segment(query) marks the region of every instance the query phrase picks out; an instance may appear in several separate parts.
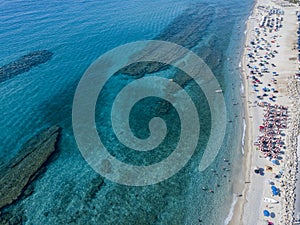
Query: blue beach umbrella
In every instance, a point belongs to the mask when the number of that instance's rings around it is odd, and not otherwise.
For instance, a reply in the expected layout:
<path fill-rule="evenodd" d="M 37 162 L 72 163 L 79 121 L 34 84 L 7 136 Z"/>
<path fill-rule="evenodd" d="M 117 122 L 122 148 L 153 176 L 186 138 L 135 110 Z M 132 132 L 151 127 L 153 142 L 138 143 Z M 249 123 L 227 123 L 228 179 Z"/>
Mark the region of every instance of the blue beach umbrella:
<path fill-rule="evenodd" d="M 272 191 L 273 195 L 277 196 L 279 193 L 278 187 L 277 189 L 275 186 L 271 186 Z"/>
<path fill-rule="evenodd" d="M 271 187 L 272 190 L 277 190 L 277 189 L 273 184 Z"/>
<path fill-rule="evenodd" d="M 263 212 L 264 216 L 269 217 L 270 215 L 269 211 L 268 210 L 264 210 Z"/>
<path fill-rule="evenodd" d="M 273 184 L 271 187 L 272 191 L 276 191 L 277 189 Z"/>

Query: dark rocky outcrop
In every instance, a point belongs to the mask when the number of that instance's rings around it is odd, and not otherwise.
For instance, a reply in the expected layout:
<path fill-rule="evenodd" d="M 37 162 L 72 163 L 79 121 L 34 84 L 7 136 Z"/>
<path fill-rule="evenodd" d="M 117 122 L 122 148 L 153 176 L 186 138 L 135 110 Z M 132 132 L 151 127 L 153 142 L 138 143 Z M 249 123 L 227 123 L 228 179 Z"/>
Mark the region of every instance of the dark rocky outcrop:
<path fill-rule="evenodd" d="M 0 169 L 0 209 L 10 204 L 19 198 L 23 193 L 26 188 L 34 179 L 39 173 L 39 172 L 56 149 L 56 144 L 58 140 L 60 129 L 58 126 L 54 126 L 44 130 L 24 144 L 21 151 L 5 166 Z"/>
<path fill-rule="evenodd" d="M 211 18 L 214 12 L 213 8 L 207 8 L 203 5 L 195 5 L 195 7 L 187 9 L 184 13 L 179 16 L 170 24 L 154 39 L 159 40 L 175 43 L 184 47 L 190 49 L 194 47 L 198 44 L 206 30 L 211 21 Z M 169 68 L 169 65 L 164 64 L 159 62 L 141 62 L 132 64 L 120 70 L 119 73 L 134 76 L 137 78 L 141 77 L 148 73 L 148 74 L 158 72 Z M 142 51 L 138 53 L 138 57 L 134 56 L 141 61 L 143 61 L 143 55 L 148 53 Z M 165 53 L 160 47 L 157 52 L 163 54 L 162 58 Z"/>
<path fill-rule="evenodd" d="M 53 53 L 47 50 L 38 50 L 40 51 L 35 51 L 23 56 L 16 60 L 1 67 L 0 68 L 0 82 L 6 81 L 7 80 L 15 76 L 28 71 L 33 67 L 46 62 L 52 58 Z"/>

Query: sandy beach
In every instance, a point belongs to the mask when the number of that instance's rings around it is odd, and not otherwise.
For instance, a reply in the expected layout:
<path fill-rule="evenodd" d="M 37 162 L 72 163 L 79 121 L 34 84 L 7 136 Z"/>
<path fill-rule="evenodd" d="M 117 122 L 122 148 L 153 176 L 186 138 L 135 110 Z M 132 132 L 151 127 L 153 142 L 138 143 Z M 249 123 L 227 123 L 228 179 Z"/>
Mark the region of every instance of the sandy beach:
<path fill-rule="evenodd" d="M 247 126 L 246 135 L 244 165 L 245 169 L 244 184 L 244 190 L 236 205 L 233 218 L 229 224 L 293 224 L 296 218 L 295 207 L 295 195 L 297 164 L 297 141 L 299 134 L 299 81 L 294 77 L 298 70 L 297 30 L 298 28 L 296 12 L 300 10 L 299 6 L 289 4 L 283 1 L 257 0 L 252 12 L 247 22 L 245 47 L 241 64 L 245 91 L 242 96 L 245 104 L 245 118 Z"/>

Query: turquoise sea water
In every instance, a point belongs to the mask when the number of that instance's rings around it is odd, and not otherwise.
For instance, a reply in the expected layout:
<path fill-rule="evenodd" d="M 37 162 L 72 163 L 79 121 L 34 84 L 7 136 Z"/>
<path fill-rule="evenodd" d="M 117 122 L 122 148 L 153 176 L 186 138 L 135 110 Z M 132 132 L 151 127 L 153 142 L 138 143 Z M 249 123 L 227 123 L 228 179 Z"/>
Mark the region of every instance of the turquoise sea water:
<path fill-rule="evenodd" d="M 0 163 L 4 164 L 15 155 L 26 140 L 43 128 L 57 123 L 63 128 L 58 152 L 45 171 L 34 183 L 34 193 L 7 209 L 12 213 L 18 222 L 29 224 L 210 224 L 223 224 L 230 210 L 237 180 L 240 163 L 242 158 L 241 144 L 242 132 L 242 106 L 240 96 L 240 82 L 238 66 L 246 17 L 249 15 L 253 2 L 232 0 L 228 1 L 180 0 L 157 1 L 135 0 L 122 1 L 118 0 L 105 1 L 85 0 L 70 1 L 25 1 L 5 0 L 0 2 L 0 66 L 4 65 L 32 51 L 46 49 L 54 53 L 51 60 L 0 84 L 0 144 Z M 178 173 L 169 179 L 156 185 L 141 187 L 129 187 L 116 184 L 101 177 L 92 170 L 83 159 L 75 143 L 71 123 L 71 111 L 73 95 L 80 78 L 89 65 L 103 53 L 120 45 L 134 41 L 157 39 L 172 37 L 178 32 L 198 24 L 203 25 L 192 31 L 196 40 L 191 49 L 202 57 L 212 69 L 225 92 L 229 120 L 233 122 L 227 124 L 227 132 L 223 147 L 214 163 L 205 171 L 200 173 L 197 169 L 209 134 L 209 110 L 202 92 L 192 82 L 185 86 L 198 107 L 204 113 L 200 115 L 201 135 L 195 154 L 186 166 Z M 124 153 L 124 149 L 117 144 L 106 116 L 110 111 L 111 101 L 118 90 L 134 79 L 124 75 L 111 78 L 102 97 L 98 102 L 97 111 L 101 117 L 97 117 L 97 127 L 106 143 L 117 158 L 133 163 L 153 163 L 171 153 L 172 146 L 178 141 L 178 117 L 172 108 L 165 117 L 173 129 L 161 151 L 154 156 L 146 155 L 138 155 L 136 159 L 130 154 Z M 141 115 L 153 116 L 149 105 L 154 106 L 158 103 L 153 100 L 140 103 L 133 111 L 132 128 L 142 137 L 147 136 L 146 123 Z M 167 70 L 150 75 L 170 77 L 175 70 Z M 203 191 L 202 186 L 214 190 L 214 194 Z M 229 159 L 230 163 L 224 162 L 224 158 Z M 188 31 L 184 35 L 192 35 Z M 231 171 L 223 171 L 223 167 Z"/>

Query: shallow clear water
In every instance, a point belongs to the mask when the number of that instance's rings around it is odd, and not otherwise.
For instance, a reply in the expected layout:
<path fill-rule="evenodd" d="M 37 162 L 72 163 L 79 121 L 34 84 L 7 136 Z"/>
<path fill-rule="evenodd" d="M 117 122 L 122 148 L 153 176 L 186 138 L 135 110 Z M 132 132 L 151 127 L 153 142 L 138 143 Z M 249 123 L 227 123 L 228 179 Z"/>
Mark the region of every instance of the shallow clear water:
<path fill-rule="evenodd" d="M 239 74 L 237 70 L 245 20 L 253 4 L 251 0 L 243 1 L 196 1 L 163 1 L 148 1 L 144 0 L 112 1 L 25 1 L 5 0 L 0 3 L 0 50 L 1 65 L 8 63 L 31 51 L 46 49 L 54 53 L 51 60 L 0 84 L 0 129 L 0 163 L 4 163 L 13 157 L 27 139 L 43 128 L 53 124 L 58 124 L 63 128 L 58 153 L 45 172 L 34 184 L 34 193 L 8 209 L 22 216 L 22 220 L 28 224 L 62 224 L 66 223 L 87 224 L 199 224 L 199 219 L 203 220 L 202 224 L 222 224 L 229 213 L 237 170 L 241 159 L 242 115 Z M 184 30 L 191 24 L 198 23 L 203 24 L 204 30 L 195 30 L 197 43 L 191 49 L 200 55 L 212 69 L 224 90 L 228 111 L 228 119 L 235 122 L 228 123 L 226 136 L 222 150 L 213 164 L 206 171 L 201 173 L 197 170 L 209 133 L 209 110 L 203 94 L 192 82 L 185 87 L 201 111 L 201 135 L 196 152 L 188 164 L 178 173 L 166 181 L 155 185 L 143 187 L 129 187 L 116 184 L 97 175 L 85 162 L 77 149 L 71 126 L 71 105 L 75 89 L 80 78 L 89 65 L 103 53 L 122 44 L 138 40 L 161 39 L 179 27 L 179 22 Z M 151 163 L 168 155 L 178 139 L 176 113 L 172 108 L 165 118 L 169 123 L 171 131 L 165 144 L 154 155 L 139 155 L 135 158 L 117 143 L 105 117 L 97 118 L 97 128 L 111 146 L 113 154 L 125 161 L 135 159 L 130 163 Z M 97 112 L 109 114 L 111 101 L 118 90 L 133 79 L 123 75 L 112 77 L 106 87 L 106 92 L 98 103 Z M 147 135 L 147 121 L 140 117 L 141 112 L 149 117 L 153 116 L 150 105 L 156 106 L 155 98 L 139 104 L 133 114 L 132 126 L 140 136 Z M 170 77 L 175 73 L 173 69 L 150 75 Z M 214 194 L 204 192 L 201 187 L 207 187 L 214 190 Z M 193 13 L 189 16 L 184 11 L 192 8 Z M 203 12 L 209 13 L 209 17 L 200 17 Z M 231 170 L 227 172 L 222 170 L 222 166 Z M 218 175 L 213 174 L 212 169 L 218 170 Z M 224 158 L 229 159 L 231 164 L 224 162 Z"/>

